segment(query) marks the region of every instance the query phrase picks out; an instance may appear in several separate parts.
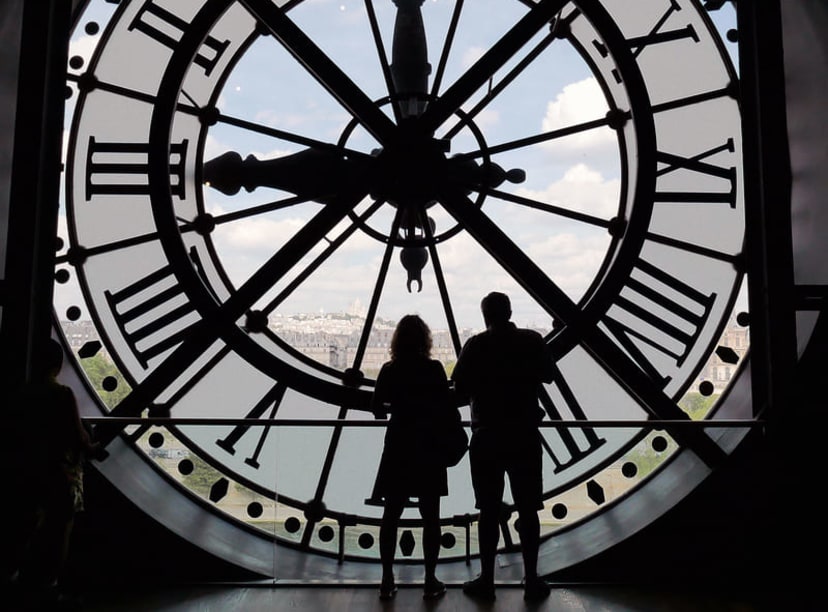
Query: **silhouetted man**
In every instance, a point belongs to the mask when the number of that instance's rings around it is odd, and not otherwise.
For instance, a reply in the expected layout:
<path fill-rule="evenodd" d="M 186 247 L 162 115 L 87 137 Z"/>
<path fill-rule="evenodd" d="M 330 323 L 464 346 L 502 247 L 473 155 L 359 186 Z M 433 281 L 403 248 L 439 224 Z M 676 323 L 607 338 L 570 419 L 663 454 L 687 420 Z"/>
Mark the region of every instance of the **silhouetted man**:
<path fill-rule="evenodd" d="M 473 597 L 489 600 L 495 599 L 494 567 L 499 535 L 499 519 L 503 499 L 505 475 L 508 474 L 514 502 L 518 511 L 524 568 L 524 598 L 530 600 L 541 599 L 549 595 L 549 586 L 538 576 L 537 565 L 540 531 L 537 511 L 542 508 L 542 446 L 538 427 L 543 415 L 538 400 L 538 385 L 552 380 L 552 364 L 547 355 L 542 337 L 535 331 L 517 328 L 511 321 L 511 305 L 507 295 L 493 291 L 482 300 L 481 309 L 487 329 L 469 339 L 462 350 L 452 375 L 458 392 L 470 397 L 472 424 L 470 459 L 472 482 L 480 515 L 478 529 L 481 563 L 480 577 L 464 584 L 464 592 Z"/>

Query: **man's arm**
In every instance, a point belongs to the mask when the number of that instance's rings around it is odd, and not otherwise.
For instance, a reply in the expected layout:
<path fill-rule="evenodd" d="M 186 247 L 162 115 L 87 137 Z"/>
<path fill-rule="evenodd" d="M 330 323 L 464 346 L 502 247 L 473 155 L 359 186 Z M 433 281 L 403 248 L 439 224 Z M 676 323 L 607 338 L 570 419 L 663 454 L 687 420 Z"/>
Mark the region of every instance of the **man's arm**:
<path fill-rule="evenodd" d="M 540 379 L 542 382 L 549 383 L 553 381 L 554 375 L 554 363 L 549 344 L 544 343 L 541 337 L 541 353 L 539 361 L 540 361 Z"/>
<path fill-rule="evenodd" d="M 470 356 L 473 351 L 468 348 L 473 344 L 473 338 L 469 338 L 466 342 L 461 350 L 451 375 L 451 379 L 454 383 L 455 391 L 466 401 L 470 392 L 470 374 L 469 370 L 472 357 Z"/>
<path fill-rule="evenodd" d="M 524 332 L 524 339 L 525 363 L 529 373 L 535 376 L 535 380 L 539 383 L 543 382 L 548 383 L 553 381 L 555 372 L 554 363 L 549 345 L 545 343 L 542 336 L 537 331 L 525 329 Z"/>

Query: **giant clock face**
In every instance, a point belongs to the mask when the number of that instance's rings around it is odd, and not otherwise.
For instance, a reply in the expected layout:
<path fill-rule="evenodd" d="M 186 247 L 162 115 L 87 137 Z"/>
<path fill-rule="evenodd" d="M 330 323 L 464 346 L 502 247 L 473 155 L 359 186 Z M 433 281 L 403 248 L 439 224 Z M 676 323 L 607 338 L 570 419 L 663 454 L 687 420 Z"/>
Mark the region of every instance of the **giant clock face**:
<path fill-rule="evenodd" d="M 87 389 L 84 412 L 125 418 L 168 414 L 183 421 L 171 426 L 117 421 L 98 428 L 114 452 L 101 466 L 126 489 L 138 470 L 186 500 L 190 527 L 198 519 L 244 538 L 323 558 L 376 559 L 381 502 L 371 495 L 384 429 L 361 422 L 395 320 L 407 312 L 419 312 L 434 329 L 437 354 L 449 367 L 466 337 L 481 326 L 478 299 L 493 288 L 510 293 L 517 323 L 542 329 L 555 361 L 556 378 L 538 392 L 546 414 L 543 530 L 549 546 L 621 509 L 672 467 L 703 475 L 723 463 L 731 446 L 719 430 L 668 424 L 614 426 L 606 421 L 684 420 L 725 414 L 720 406 L 689 414 L 688 397 L 711 395 L 705 367 L 716 354 L 735 369 L 742 351 L 716 349 L 738 303 L 744 233 L 738 84 L 722 39 L 697 0 L 397 1 L 124 0 L 89 4 L 78 20 L 69 63 L 70 122 L 65 165 L 66 234 L 58 258 L 56 313 L 68 330 L 87 320 L 98 337 L 73 352 Z M 450 496 L 443 501 L 445 563 L 462 560 L 475 515 L 466 462 L 450 472 Z M 419 521 L 406 513 L 402 555 L 419 558 Z M 507 548 L 520 542 L 507 506 L 501 543 Z M 103 389 L 93 390 L 90 359 L 110 369 Z M 232 559 L 260 570 L 271 561 L 250 560 L 249 548 Z M 208 549 L 215 538 L 206 527 L 197 535 Z"/>

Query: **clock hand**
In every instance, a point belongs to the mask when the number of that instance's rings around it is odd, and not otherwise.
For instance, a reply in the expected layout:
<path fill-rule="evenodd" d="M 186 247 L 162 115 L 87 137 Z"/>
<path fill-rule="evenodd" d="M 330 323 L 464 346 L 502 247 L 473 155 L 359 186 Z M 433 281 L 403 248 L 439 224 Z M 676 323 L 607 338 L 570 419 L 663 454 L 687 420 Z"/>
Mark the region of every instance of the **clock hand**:
<path fill-rule="evenodd" d="M 458 158 L 447 159 L 447 173 L 452 181 L 469 189 L 488 190 L 498 187 L 505 181 L 515 184 L 524 183 L 527 174 L 523 169 L 515 168 L 508 171 L 498 164 L 490 161 L 479 164 L 468 158 Z"/>
<path fill-rule="evenodd" d="M 393 122 L 307 35 L 288 18 L 284 11 L 269 0 L 240 0 L 247 8 L 273 35 L 308 71 L 326 90 L 330 93 L 382 144 L 392 140 L 395 127 Z"/>
<path fill-rule="evenodd" d="M 523 17 L 470 68 L 438 98 L 431 102 L 420 118 L 423 131 L 432 133 L 451 116 L 503 66 L 545 25 L 549 25 L 555 16 L 568 0 L 541 0 Z"/>
<path fill-rule="evenodd" d="M 689 420 L 688 416 L 675 403 L 653 384 L 644 372 L 627 356 L 625 352 L 592 322 L 585 319 L 579 308 L 526 254 L 456 187 L 444 184 L 439 200 L 446 209 L 494 259 L 498 261 L 534 299 L 576 334 L 587 351 L 607 373 L 653 417 L 665 420 Z M 728 455 L 701 429 L 689 429 L 678 426 L 666 428 L 679 443 L 692 449 L 710 468 L 718 465 Z"/>
<path fill-rule="evenodd" d="M 321 149 L 309 149 L 297 153 L 267 160 L 260 160 L 250 154 L 244 159 L 236 152 L 227 152 L 205 163 L 202 176 L 205 184 L 227 195 L 235 195 L 242 188 L 249 192 L 259 187 L 275 188 L 296 194 L 303 200 L 313 200 L 324 203 L 332 201 L 336 194 L 352 189 L 357 176 L 368 182 L 372 189 L 387 190 L 386 179 L 387 173 L 381 165 L 376 163 L 377 157 L 359 154 L 344 155 L 333 150 Z M 445 168 L 451 177 L 472 189 L 494 188 L 506 181 L 518 183 L 525 181 L 525 171 L 518 169 L 506 170 L 494 163 L 480 164 L 471 159 L 449 159 Z M 399 160 L 396 164 L 405 170 L 404 160 Z M 375 155 L 380 155 L 382 151 L 378 150 Z"/>
<path fill-rule="evenodd" d="M 420 115 L 425 108 L 428 88 L 428 76 L 432 70 L 427 58 L 427 42 L 420 8 L 425 0 L 394 0 L 397 10 L 392 47 L 392 56 L 391 73 L 398 100 L 399 113 L 402 118 Z"/>
<path fill-rule="evenodd" d="M 204 163 L 203 176 L 205 183 L 227 195 L 234 195 L 242 188 L 249 192 L 259 187 L 275 188 L 290 192 L 308 199 L 326 203 L 333 200 L 336 194 L 348 190 L 355 177 L 361 175 L 371 157 L 346 155 L 333 150 L 307 149 L 298 153 L 261 161 L 251 154 L 243 159 L 239 153 L 230 151 Z"/>
<path fill-rule="evenodd" d="M 336 226 L 365 195 L 364 191 L 358 190 L 341 194 L 312 218 L 222 304 L 218 304 L 202 313 L 203 318 L 191 328 L 181 343 L 137 385 L 132 390 L 109 414 L 114 417 L 137 416 L 178 379 L 217 339 L 225 334 L 227 326 L 235 327 L 237 322 L 270 288 L 275 280 L 296 264 L 318 243 L 319 239 Z M 95 427 L 95 440 L 105 447 L 126 425 L 119 423 L 105 423 Z"/>

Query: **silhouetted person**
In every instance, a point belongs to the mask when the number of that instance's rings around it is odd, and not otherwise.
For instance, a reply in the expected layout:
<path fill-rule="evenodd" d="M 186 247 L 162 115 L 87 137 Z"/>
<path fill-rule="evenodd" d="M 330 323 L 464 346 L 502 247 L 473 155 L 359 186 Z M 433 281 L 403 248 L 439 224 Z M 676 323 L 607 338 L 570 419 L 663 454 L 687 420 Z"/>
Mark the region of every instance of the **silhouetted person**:
<path fill-rule="evenodd" d="M 541 335 L 531 330 L 517 328 L 511 321 L 511 304 L 506 294 L 492 292 L 481 301 L 481 309 L 487 329 L 469 339 L 463 347 L 452 375 L 457 391 L 470 397 L 472 425 L 469 458 L 476 505 L 480 512 L 478 527 L 481 567 L 480 577 L 464 584 L 464 592 L 470 596 L 490 600 L 495 599 L 494 568 L 499 536 L 500 513 L 503 500 L 505 474 L 508 474 L 512 495 L 518 512 L 524 567 L 524 598 L 531 600 L 547 597 L 550 587 L 538 576 L 537 567 L 540 529 L 537 511 L 542 508 L 542 445 L 538 427 L 543 415 L 538 400 L 539 384 L 552 381 L 552 366 Z"/>
<path fill-rule="evenodd" d="M 44 348 L 40 370 L 33 373 L 30 382 L 16 395 L 12 413 L 17 432 L 15 467 L 18 479 L 15 500 L 18 519 L 12 543 L 8 543 L 15 556 L 17 573 L 14 579 L 19 589 L 31 590 L 40 598 L 57 603 L 62 597 L 58 589 L 58 582 L 66 559 L 75 513 L 83 509 L 83 462 L 85 455 L 95 449 L 81 420 L 73 391 L 55 380 L 63 364 L 63 352 L 59 342 L 50 339 Z"/>
<path fill-rule="evenodd" d="M 446 467 L 440 463 L 432 446 L 435 431 L 445 422 L 440 411 L 448 409 L 448 380 L 441 362 L 430 358 L 432 343 L 431 331 L 418 315 L 407 315 L 400 320 L 393 335 L 390 348 L 391 359 L 383 365 L 377 379 L 371 405 L 373 412 L 379 417 L 391 414 L 378 473 L 375 493 L 384 498 L 384 510 L 379 539 L 383 575 L 380 590 L 380 599 L 391 599 L 396 593 L 393 569 L 399 521 L 408 498 L 416 498 L 423 523 L 423 542 L 425 573 L 423 597 L 427 599 L 441 597 L 447 589 L 435 576 L 440 544 L 440 497 L 448 494 Z"/>

